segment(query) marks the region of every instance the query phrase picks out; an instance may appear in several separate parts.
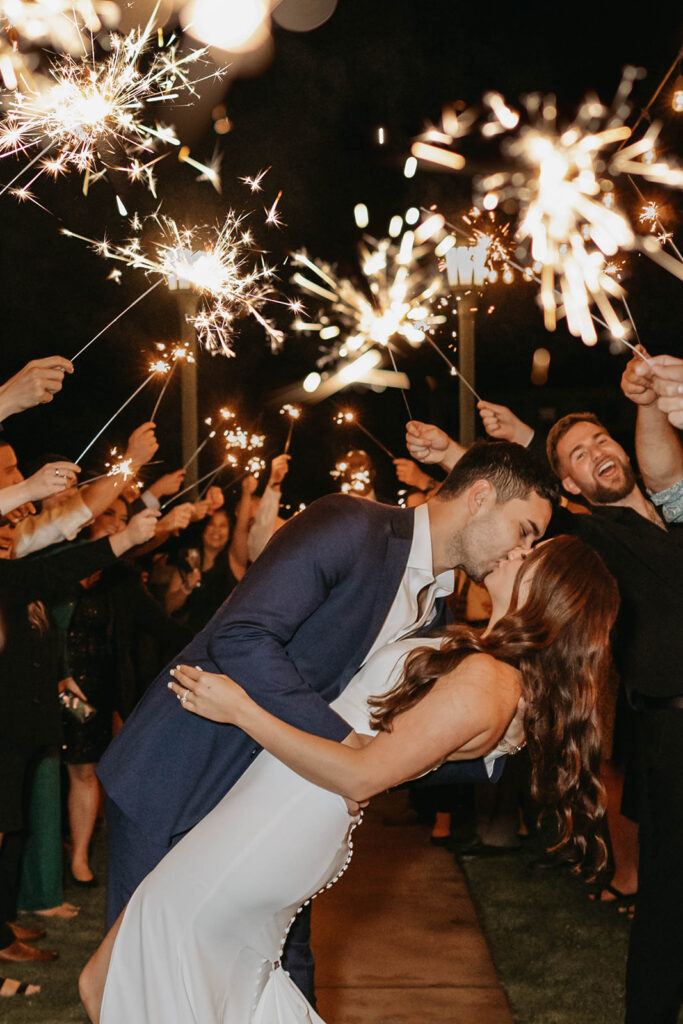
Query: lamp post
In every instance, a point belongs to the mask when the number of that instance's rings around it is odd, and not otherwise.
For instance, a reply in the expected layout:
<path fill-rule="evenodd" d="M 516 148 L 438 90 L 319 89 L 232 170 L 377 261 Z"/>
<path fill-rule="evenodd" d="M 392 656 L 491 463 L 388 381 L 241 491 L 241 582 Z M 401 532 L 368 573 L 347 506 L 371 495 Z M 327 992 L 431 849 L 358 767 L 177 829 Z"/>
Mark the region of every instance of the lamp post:
<path fill-rule="evenodd" d="M 459 325 L 458 364 L 460 373 L 459 384 L 459 441 L 465 447 L 475 440 L 475 397 L 472 391 L 475 387 L 475 321 L 474 292 L 482 288 L 487 276 L 485 252 L 481 246 L 461 246 L 455 245 L 446 253 L 446 266 L 448 283 L 456 299 Z M 463 383 L 463 379 L 471 385 L 470 389 Z"/>

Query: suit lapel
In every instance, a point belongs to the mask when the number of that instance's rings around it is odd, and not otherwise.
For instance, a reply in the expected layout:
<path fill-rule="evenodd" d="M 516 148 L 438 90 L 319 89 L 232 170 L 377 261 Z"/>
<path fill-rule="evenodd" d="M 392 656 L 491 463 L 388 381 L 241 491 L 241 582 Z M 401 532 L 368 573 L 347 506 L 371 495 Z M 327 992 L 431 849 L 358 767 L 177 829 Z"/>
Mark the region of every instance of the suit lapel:
<path fill-rule="evenodd" d="M 338 681 L 338 694 L 342 691 L 367 656 L 389 612 L 404 574 L 412 542 L 414 519 L 413 510 L 396 509 L 391 525 L 391 533 L 387 539 L 379 571 L 381 575 L 374 603 L 369 610 L 368 627 L 362 643 L 357 646 Z"/>

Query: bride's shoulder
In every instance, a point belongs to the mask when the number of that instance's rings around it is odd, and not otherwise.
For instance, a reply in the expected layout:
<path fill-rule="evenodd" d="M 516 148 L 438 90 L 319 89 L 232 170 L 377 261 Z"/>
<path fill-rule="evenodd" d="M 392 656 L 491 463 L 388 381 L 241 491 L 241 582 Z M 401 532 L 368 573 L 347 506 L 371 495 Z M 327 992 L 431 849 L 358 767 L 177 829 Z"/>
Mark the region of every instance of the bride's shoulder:
<path fill-rule="evenodd" d="M 480 691 L 484 688 L 490 689 L 499 696 L 502 688 L 514 691 L 519 690 L 520 678 L 518 671 L 510 665 L 485 652 L 479 652 L 466 655 L 446 679 L 459 688 L 472 687 Z"/>

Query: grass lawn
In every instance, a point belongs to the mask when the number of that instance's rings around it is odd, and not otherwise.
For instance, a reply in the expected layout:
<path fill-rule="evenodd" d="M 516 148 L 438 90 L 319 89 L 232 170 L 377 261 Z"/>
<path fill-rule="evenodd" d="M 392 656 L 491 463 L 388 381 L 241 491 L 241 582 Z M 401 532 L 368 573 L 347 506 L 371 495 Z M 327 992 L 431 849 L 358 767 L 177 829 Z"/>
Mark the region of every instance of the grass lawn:
<path fill-rule="evenodd" d="M 494 858 L 464 861 L 463 865 L 471 893 L 496 965 L 519 1024 L 622 1024 L 624 1011 L 624 977 L 630 922 L 612 906 L 590 902 L 586 884 L 565 869 L 530 870 L 529 863 L 543 851 L 540 842 L 531 840 L 521 853 Z"/>

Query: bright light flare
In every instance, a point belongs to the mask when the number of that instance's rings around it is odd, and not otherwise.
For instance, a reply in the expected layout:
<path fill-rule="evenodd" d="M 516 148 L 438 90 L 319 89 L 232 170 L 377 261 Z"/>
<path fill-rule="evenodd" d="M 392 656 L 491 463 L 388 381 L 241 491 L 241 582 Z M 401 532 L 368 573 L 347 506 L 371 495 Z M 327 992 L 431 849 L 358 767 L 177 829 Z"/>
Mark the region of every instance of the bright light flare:
<path fill-rule="evenodd" d="M 178 145 L 174 131 L 146 122 L 156 102 L 177 100 L 181 94 L 196 95 L 196 85 L 201 79 L 190 77 L 190 66 L 202 60 L 207 50 L 194 50 L 182 57 L 177 56 L 177 45 L 169 45 L 151 55 L 146 71 L 141 68 L 155 35 L 152 17 L 144 28 L 136 28 L 126 36 L 113 35 L 111 54 L 97 63 L 87 56 L 77 57 L 62 55 L 52 61 L 45 89 L 14 93 L 6 104 L 6 116 L 0 127 L 0 157 L 41 149 L 40 158 L 49 151 L 49 158 L 41 164 L 37 175 L 75 170 L 84 175 L 84 190 L 107 170 L 124 170 L 132 181 L 143 179 L 153 195 L 156 187 L 151 163 L 142 164 L 138 158 L 139 152 L 152 152 L 154 142 L 161 141 Z M 205 77 L 219 78 L 223 72 L 219 70 Z"/>
<path fill-rule="evenodd" d="M 222 226 L 183 228 L 171 217 L 156 214 L 148 219 L 155 227 L 144 242 L 136 235 L 120 246 L 107 240 L 95 241 L 62 228 L 64 234 L 88 242 L 98 255 L 163 278 L 170 288 L 190 287 L 201 296 L 203 301 L 197 314 L 188 318 L 208 352 L 232 356 L 237 321 L 250 315 L 264 330 L 274 350 L 282 344 L 285 335 L 261 312 L 266 302 L 278 302 L 273 284 L 274 270 L 265 263 L 259 250 L 254 250 L 252 236 L 244 227 L 245 216 L 229 211 Z"/>

